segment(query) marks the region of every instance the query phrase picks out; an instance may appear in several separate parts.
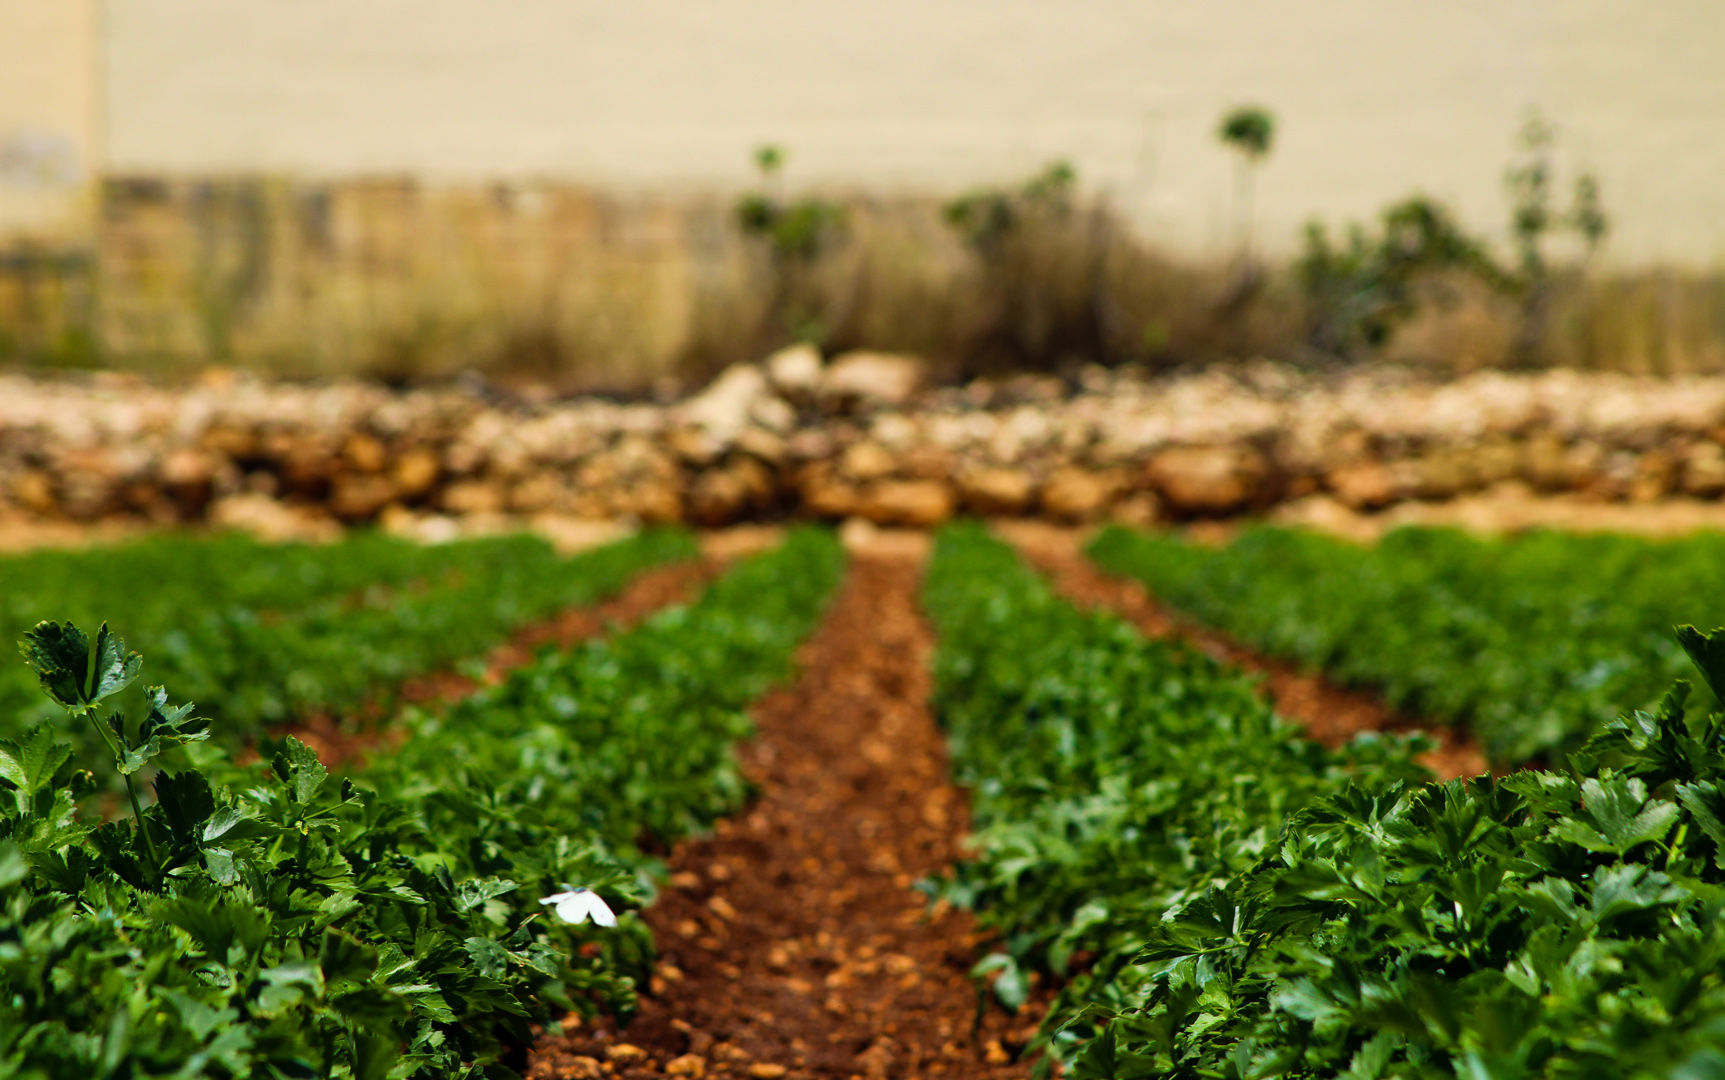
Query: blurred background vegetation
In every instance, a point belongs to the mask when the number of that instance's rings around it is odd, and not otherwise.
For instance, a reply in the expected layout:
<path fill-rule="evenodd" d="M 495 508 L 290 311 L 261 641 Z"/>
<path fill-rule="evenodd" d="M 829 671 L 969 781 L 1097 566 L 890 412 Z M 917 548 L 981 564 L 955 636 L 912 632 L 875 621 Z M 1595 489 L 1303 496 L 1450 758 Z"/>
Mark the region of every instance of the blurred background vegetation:
<path fill-rule="evenodd" d="M 1217 137 L 1240 154 L 1235 255 L 1209 262 L 1171 256 L 1137 233 L 1062 161 L 1016 184 L 979 188 L 947 200 L 798 191 L 791 153 L 775 146 L 756 152 L 759 185 L 740 200 L 608 196 L 563 183 L 442 186 L 401 179 L 317 183 L 253 177 L 177 180 L 117 177 L 100 185 L 93 242 L 76 250 L 21 246 L 0 254 L 0 364 L 39 370 L 111 367 L 172 379 L 216 364 L 284 377 L 362 375 L 404 384 L 476 372 L 499 384 L 632 395 L 668 394 L 795 338 L 831 351 L 864 348 L 920 353 L 947 379 L 1010 371 L 1074 373 L 1086 362 L 1164 369 L 1268 356 L 1309 367 L 1388 359 L 1450 370 L 1561 365 L 1652 374 L 1725 370 L 1725 274 L 1716 271 L 1596 270 L 1591 256 L 1610 231 L 1605 199 L 1592 177 L 1555 175 L 1550 126 L 1531 118 L 1506 171 L 1512 243 L 1497 251 L 1432 199 L 1414 194 L 1367 223 L 1312 223 L 1297 257 L 1264 264 L 1252 252 L 1252 187 L 1259 162 L 1274 151 L 1274 117 L 1256 105 L 1224 115 Z"/>

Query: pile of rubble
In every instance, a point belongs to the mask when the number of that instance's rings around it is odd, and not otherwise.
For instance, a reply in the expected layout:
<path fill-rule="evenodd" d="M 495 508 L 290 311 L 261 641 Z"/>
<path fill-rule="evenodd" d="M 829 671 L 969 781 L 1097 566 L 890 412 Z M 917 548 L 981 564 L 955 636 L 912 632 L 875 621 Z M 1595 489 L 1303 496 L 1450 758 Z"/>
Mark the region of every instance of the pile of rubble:
<path fill-rule="evenodd" d="M 1675 495 L 1715 499 L 1725 492 L 1725 377 L 1660 380 L 1559 371 L 1524 376 L 1492 372 L 1441 383 L 1381 368 L 1321 378 L 1262 363 L 1160 380 L 1089 368 L 1074 386 L 1041 376 L 932 389 L 915 358 L 860 352 L 825 360 L 810 347 L 792 347 L 755 364 L 732 367 L 697 396 L 675 404 L 501 401 L 478 388 L 452 386 L 398 392 L 370 384 L 279 385 L 226 376 L 176 391 L 108 375 L 79 381 L 0 378 L 0 518 L 87 521 L 126 516 L 141 520 L 207 522 L 290 536 L 370 522 L 423 535 L 454 534 L 481 524 L 540 517 L 717 525 L 796 516 L 930 527 L 958 513 L 1135 522 L 1235 515 L 1319 495 L 1364 512 L 1411 500 L 1442 500 L 1508 483 L 1604 501 L 1652 501 Z"/>

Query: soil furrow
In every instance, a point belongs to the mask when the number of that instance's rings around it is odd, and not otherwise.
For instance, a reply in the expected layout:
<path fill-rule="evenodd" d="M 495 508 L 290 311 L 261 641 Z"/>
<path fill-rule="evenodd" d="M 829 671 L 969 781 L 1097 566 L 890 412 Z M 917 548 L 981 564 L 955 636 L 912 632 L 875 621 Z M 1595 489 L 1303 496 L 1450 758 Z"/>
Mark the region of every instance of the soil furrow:
<path fill-rule="evenodd" d="M 499 684 L 510 671 L 532 661 L 540 647 L 550 644 L 562 650 L 616 628 L 628 628 L 665 607 L 691 600 L 722 568 L 722 563 L 710 558 L 699 561 L 674 563 L 649 569 L 635 576 L 620 594 L 593 606 L 569 608 L 549 618 L 521 627 L 486 657 L 486 670 L 482 680 L 450 669 L 408 678 L 397 691 L 398 699 L 409 704 L 428 706 L 453 703 L 476 692 L 481 686 Z M 333 768 L 350 763 L 363 763 L 364 756 L 403 733 L 405 729 L 389 723 L 384 709 L 375 706 L 369 715 L 345 723 L 328 714 L 316 714 L 288 723 L 272 733 L 279 738 L 290 734 L 311 747 L 325 766 Z"/>
<path fill-rule="evenodd" d="M 1263 691 L 1280 714 L 1303 725 L 1311 738 L 1336 747 L 1362 731 L 1423 731 L 1439 744 L 1418 760 L 1441 779 L 1476 775 L 1489 769 L 1484 753 L 1466 731 L 1446 725 L 1428 725 L 1394 712 L 1377 694 L 1341 687 L 1290 663 L 1266 657 L 1157 603 L 1141 583 L 1105 574 L 1084 555 L 1079 531 L 1019 523 L 1000 532 L 1033 566 L 1046 575 L 1063 596 L 1082 607 L 1102 608 L 1125 618 L 1148 637 L 1175 637 L 1222 661 L 1264 676 Z"/>
<path fill-rule="evenodd" d="M 917 607 L 919 566 L 912 558 L 859 557 L 823 623 L 799 651 L 800 674 L 793 684 L 767 694 L 752 711 L 759 733 L 740 753 L 760 796 L 746 811 L 708 837 L 683 843 L 672 853 L 670 886 L 644 914 L 661 953 L 637 1019 L 621 1033 L 608 1020 L 541 1040 L 529 1073 L 535 1078 L 672 1075 L 746 1077 L 1023 1077 L 1029 1066 L 1011 1059 L 1036 1030 L 1037 1005 L 1011 1016 L 994 1007 L 978 1012 L 978 994 L 967 973 L 986 943 L 969 914 L 928 904 L 914 884 L 957 860 L 968 825 L 967 799 L 948 779 L 945 742 L 928 708 L 933 638 Z"/>

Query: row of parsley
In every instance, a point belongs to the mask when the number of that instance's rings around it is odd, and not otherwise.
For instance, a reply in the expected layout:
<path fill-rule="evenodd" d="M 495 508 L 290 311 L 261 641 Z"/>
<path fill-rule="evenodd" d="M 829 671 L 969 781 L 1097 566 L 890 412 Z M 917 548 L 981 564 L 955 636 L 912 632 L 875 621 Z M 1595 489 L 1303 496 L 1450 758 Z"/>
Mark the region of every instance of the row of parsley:
<path fill-rule="evenodd" d="M 1028 972 L 1042 967 L 1067 979 L 1042 1029 L 1041 1044 L 1081 1079 L 1153 1077 L 1712 1077 L 1725 1075 L 1725 716 L 1685 712 L 1681 685 L 1656 709 L 1611 722 L 1561 769 L 1432 785 L 1411 760 L 1418 741 L 1365 736 L 1340 751 L 1319 747 L 1273 717 L 1245 678 L 1179 646 L 1147 641 L 1116 617 L 1083 613 L 1055 596 L 1000 543 L 968 527 L 942 536 L 927 582 L 927 604 L 941 631 L 937 697 L 960 779 L 974 791 L 977 857 L 937 887 L 1003 933 L 1006 949 L 980 966 L 1009 1005 L 1025 996 Z M 1685 631 L 1683 643 L 1716 691 L 1725 689 L 1725 637 Z"/>
<path fill-rule="evenodd" d="M 838 578 L 843 557 L 829 534 L 799 531 L 780 548 L 736 566 L 689 607 L 669 609 L 617 637 L 541 658 L 444 715 L 408 714 L 405 742 L 373 764 L 334 778 L 295 740 L 266 750 L 270 766 L 239 767 L 200 737 L 208 726 L 154 693 L 148 718 L 121 726 L 118 762 L 135 773 L 163 749 L 189 754 L 199 767 L 161 771 L 140 831 L 129 818 L 99 826 L 78 804 L 93 788 L 49 726 L 0 747 L 0 1074 L 25 1076 L 468 1077 L 507 1075 L 503 1055 L 530 1042 L 530 1026 L 572 1009 L 628 1012 L 652 942 L 631 915 L 606 934 L 550 922 L 538 899 L 571 885 L 591 887 L 620 908 L 645 898 L 652 863 L 634 845 L 645 834 L 668 841 L 734 807 L 746 789 L 730 755 L 749 700 L 788 671 L 795 644 L 813 624 Z M 85 643 L 63 625 L 37 627 L 28 656 L 74 724 L 87 725 L 137 669 L 112 634 Z"/>
<path fill-rule="evenodd" d="M 44 618 L 124 627 L 131 643 L 150 656 L 153 677 L 181 696 L 205 703 L 222 738 L 233 746 L 270 726 L 312 711 L 348 712 L 407 677 L 480 654 L 516 626 L 568 607 L 584 605 L 613 594 L 642 568 L 696 555 L 693 539 L 685 531 L 653 531 L 572 559 L 560 557 L 537 536 L 508 536 L 428 546 L 373 533 L 357 533 L 335 544 L 269 546 L 238 536 L 159 536 L 120 546 L 76 551 L 40 551 L 0 560 L 0 616 L 11 639 Z M 15 735 L 50 715 L 28 671 L 0 667 L 0 733 Z M 134 710 L 143 704 L 136 691 L 123 700 Z"/>
<path fill-rule="evenodd" d="M 1267 653 L 1323 670 L 1341 682 L 1378 687 L 1392 704 L 1412 715 L 1470 726 L 1494 761 L 1510 765 L 1575 749 L 1623 708 L 1651 706 L 1689 663 L 1668 632 L 1671 625 L 1715 620 L 1725 608 L 1725 536 L 1710 533 L 1659 542 L 1639 537 L 1538 532 L 1502 539 L 1480 538 L 1452 530 L 1397 529 L 1370 548 L 1310 532 L 1260 526 L 1220 549 L 1112 528 L 1097 538 L 1090 552 L 1104 568 L 1142 580 L 1163 600 Z"/>

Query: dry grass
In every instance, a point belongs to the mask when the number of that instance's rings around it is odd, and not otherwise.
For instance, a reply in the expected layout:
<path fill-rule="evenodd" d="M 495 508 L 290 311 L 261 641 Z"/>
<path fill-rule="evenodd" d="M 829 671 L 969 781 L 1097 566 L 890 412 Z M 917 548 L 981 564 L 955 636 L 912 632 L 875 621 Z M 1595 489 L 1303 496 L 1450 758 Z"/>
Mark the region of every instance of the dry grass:
<path fill-rule="evenodd" d="M 793 328 L 774 302 L 786 285 L 768 252 L 736 229 L 727 200 L 612 197 L 561 184 L 450 188 L 387 180 L 318 185 L 239 177 L 205 181 L 118 180 L 107 185 L 92 250 L 80 256 L 16 253 L 0 258 L 0 359 L 51 366 L 109 365 L 171 378 L 217 363 L 288 377 L 359 373 L 399 381 L 443 378 L 472 369 L 501 382 L 638 394 L 688 383 L 789 340 Z M 790 284 L 827 350 L 863 347 L 909 351 L 930 357 L 947 378 L 1014 369 L 1069 371 L 1088 359 L 1162 366 L 1258 355 L 1303 359 L 1303 301 L 1287 271 L 1192 263 L 1156 251 L 1101 204 L 1078 202 L 1064 212 L 1032 215 L 987 249 L 973 249 L 946 223 L 934 199 L 847 197 L 843 238 Z M 1725 369 L 1725 275 L 1651 271 L 1559 280 L 1539 363 L 1667 374 Z M 1386 351 L 1392 357 L 1464 370 L 1508 363 L 1520 315 L 1515 303 L 1461 282 L 1398 334 Z"/>
<path fill-rule="evenodd" d="M 1537 365 L 1660 375 L 1713 373 L 1725 370 L 1725 274 L 1658 269 L 1582 276 L 1573 272 L 1554 281 L 1550 315 L 1535 358 Z M 1511 365 L 1521 309 L 1516 301 L 1471 282 L 1444 282 L 1447 301 L 1429 305 L 1395 337 L 1386 351 L 1391 359 L 1438 365 L 1460 371 Z"/>

